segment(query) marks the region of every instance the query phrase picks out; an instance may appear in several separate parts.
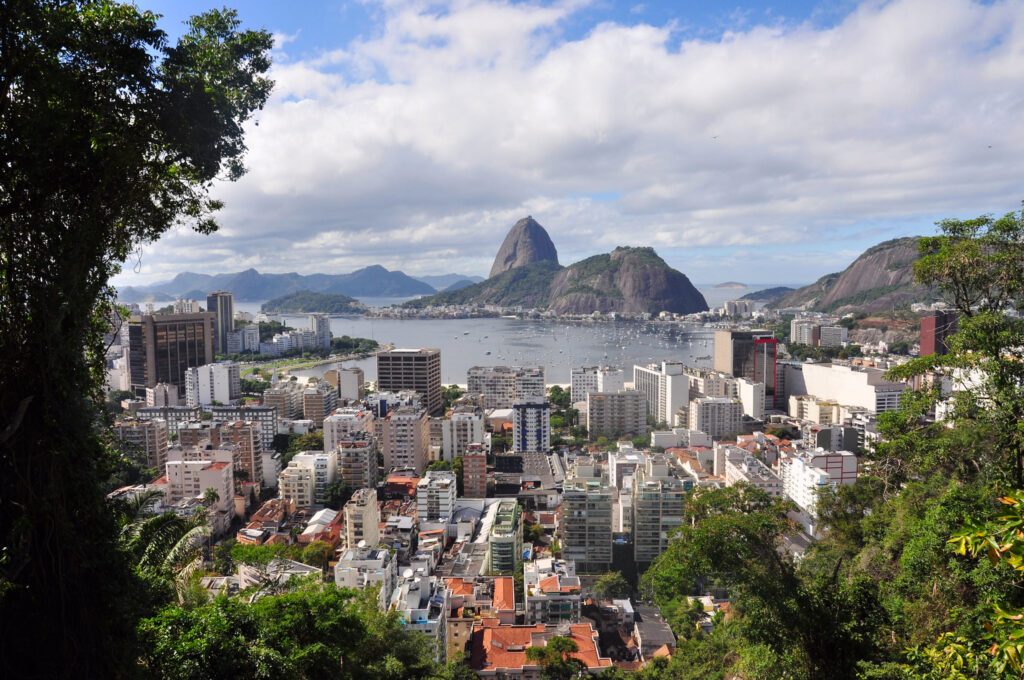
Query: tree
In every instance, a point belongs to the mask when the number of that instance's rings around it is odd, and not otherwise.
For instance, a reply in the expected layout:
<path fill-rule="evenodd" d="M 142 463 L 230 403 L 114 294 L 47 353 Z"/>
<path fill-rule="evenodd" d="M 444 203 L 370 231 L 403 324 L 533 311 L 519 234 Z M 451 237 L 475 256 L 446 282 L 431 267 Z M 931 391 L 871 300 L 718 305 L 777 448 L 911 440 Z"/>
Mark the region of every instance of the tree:
<path fill-rule="evenodd" d="M 303 550 L 301 562 L 318 567 L 325 572 L 331 559 L 334 554 L 334 550 L 330 544 L 324 541 L 313 541 Z"/>
<path fill-rule="evenodd" d="M 442 408 L 445 412 L 450 409 L 456 401 L 464 395 L 466 391 L 454 384 L 442 388 Z"/>
<path fill-rule="evenodd" d="M 618 599 L 628 597 L 632 591 L 632 587 L 618 570 L 613 572 L 607 572 L 598 579 L 594 586 L 594 593 L 601 600 Z"/>
<path fill-rule="evenodd" d="M 332 510 L 341 510 L 351 497 L 354 490 L 347 486 L 344 481 L 339 479 L 329 484 L 325 489 L 325 505 Z"/>
<path fill-rule="evenodd" d="M 203 496 L 203 502 L 208 508 L 216 505 L 221 500 L 220 495 L 216 488 L 212 487 L 209 487 L 205 489 Z"/>
<path fill-rule="evenodd" d="M 243 124 L 268 98 L 269 33 L 240 31 L 233 11 L 214 11 L 192 19 L 178 43 L 170 45 L 155 16 L 129 5 L 98 1 L 8 0 L 0 8 L 0 241 L 0 353 L 5 385 L 0 402 L 0 546 L 2 675 L 16 677 L 25 663 L 30 675 L 62 675 L 70 668 L 84 676 L 116 677 L 131 672 L 137 652 L 133 644 L 137 584 L 116 542 L 117 528 L 100 491 L 110 457 L 97 431 L 105 350 L 102 336 L 116 312 L 108 280 L 141 244 L 152 242 L 174 225 L 188 225 L 205 234 L 217 229 L 212 215 L 221 205 L 208 194 L 216 178 L 234 180 L 242 174 Z M 41 639 L 50 639 L 46 656 L 5 653 L 30 648 Z"/>
<path fill-rule="evenodd" d="M 524 541 L 534 544 L 541 542 L 545 534 L 543 527 L 538 524 L 532 523 L 525 523 L 524 528 L 523 537 Z"/>
<path fill-rule="evenodd" d="M 542 678 L 549 680 L 568 680 L 582 675 L 585 671 L 585 665 L 578 659 L 570 655 L 579 651 L 577 643 L 573 639 L 555 635 L 549 639 L 544 647 L 537 646 L 529 647 L 526 651 L 527 659 L 538 663 L 542 668 Z"/>
<path fill-rule="evenodd" d="M 563 389 L 560 385 L 553 385 L 549 390 L 549 400 L 553 406 L 562 410 L 570 408 L 572 404 L 570 392 L 571 391 Z"/>

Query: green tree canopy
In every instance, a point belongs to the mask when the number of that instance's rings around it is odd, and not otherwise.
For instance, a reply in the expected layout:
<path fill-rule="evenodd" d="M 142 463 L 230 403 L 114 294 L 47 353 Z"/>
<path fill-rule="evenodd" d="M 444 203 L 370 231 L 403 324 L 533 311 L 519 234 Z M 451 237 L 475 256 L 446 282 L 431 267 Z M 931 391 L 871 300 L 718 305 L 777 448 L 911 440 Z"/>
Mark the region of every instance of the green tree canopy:
<path fill-rule="evenodd" d="M 272 40 L 268 32 L 241 31 L 234 11 L 214 11 L 192 19 L 176 43 L 169 42 L 155 15 L 125 4 L 84 0 L 10 0 L 0 5 L 0 310 L 0 349 L 5 389 L 0 392 L 0 606 L 0 637 L 6 650 L 25 650 L 49 639 L 46 655 L 2 653 L 4 676 L 58 676 L 72 668 L 84 677 L 119 677 L 135 667 L 134 622 L 141 602 L 124 556 L 117 548 L 115 523 L 104 502 L 101 485 L 108 472 L 108 451 L 96 434 L 105 356 L 103 334 L 115 312 L 108 280 L 140 245 L 152 242 L 175 224 L 208 233 L 217 228 L 212 215 L 221 205 L 209 195 L 215 179 L 234 180 L 243 173 L 243 124 L 267 100 L 272 84 L 266 77 Z"/>

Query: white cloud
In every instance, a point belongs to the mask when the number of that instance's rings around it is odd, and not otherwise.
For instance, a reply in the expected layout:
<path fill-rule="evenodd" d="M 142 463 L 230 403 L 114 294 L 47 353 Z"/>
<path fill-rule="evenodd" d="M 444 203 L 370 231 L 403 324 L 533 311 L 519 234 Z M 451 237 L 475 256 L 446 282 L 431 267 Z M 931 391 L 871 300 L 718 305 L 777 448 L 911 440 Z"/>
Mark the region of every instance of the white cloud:
<path fill-rule="evenodd" d="M 377 34 L 311 60 L 282 60 L 274 69 L 276 93 L 249 134 L 249 175 L 218 191 L 227 203 L 216 238 L 174 235 L 146 250 L 140 275 L 121 278 L 133 282 L 190 267 L 212 272 L 235 270 L 247 262 L 267 271 L 346 271 L 375 262 L 419 274 L 453 270 L 485 274 L 506 229 L 519 217 L 531 212 L 548 229 L 565 262 L 625 243 L 654 245 L 695 280 L 713 280 L 720 256 L 702 256 L 703 248 L 789 244 L 792 251 L 850 253 L 849 242 L 871 228 L 883 238 L 945 215 L 1012 210 L 1021 196 L 1019 160 L 1024 152 L 1024 6 L 1020 1 L 981 5 L 962 0 L 909 0 L 861 5 L 834 27 L 751 25 L 749 16 L 718 40 L 679 40 L 672 26 L 599 24 L 578 40 L 565 39 L 561 31 L 580 3 L 535 4 L 472 0 L 433 3 L 393 1 L 377 3 L 382 22 Z M 806 259 L 808 280 L 834 265 L 829 257 Z M 793 266 L 769 257 L 766 266 Z"/>

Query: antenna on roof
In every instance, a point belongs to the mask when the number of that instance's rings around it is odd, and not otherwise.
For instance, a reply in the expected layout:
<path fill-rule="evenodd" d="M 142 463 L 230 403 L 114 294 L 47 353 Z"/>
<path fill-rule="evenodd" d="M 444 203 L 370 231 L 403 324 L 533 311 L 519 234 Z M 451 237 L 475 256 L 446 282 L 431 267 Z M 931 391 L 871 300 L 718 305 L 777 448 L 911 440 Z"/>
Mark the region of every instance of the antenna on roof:
<path fill-rule="evenodd" d="M 367 544 L 365 540 L 363 539 L 357 543 L 357 547 L 360 548 L 365 548 Z"/>
<path fill-rule="evenodd" d="M 410 568 L 406 568 L 403 572 L 403 578 L 407 579 L 411 578 L 414 574 L 413 570 Z"/>

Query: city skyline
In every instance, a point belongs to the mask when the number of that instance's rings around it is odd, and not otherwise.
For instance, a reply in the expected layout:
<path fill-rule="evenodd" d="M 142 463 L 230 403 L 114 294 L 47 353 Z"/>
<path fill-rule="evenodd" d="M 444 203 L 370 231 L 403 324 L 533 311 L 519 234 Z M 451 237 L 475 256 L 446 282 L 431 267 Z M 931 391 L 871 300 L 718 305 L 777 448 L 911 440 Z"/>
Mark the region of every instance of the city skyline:
<path fill-rule="evenodd" d="M 922 2 L 741 4 L 726 11 L 675 8 L 672 3 L 516 3 L 464 0 L 429 4 L 409 2 L 309 3 L 294 11 L 261 2 L 247 3 L 243 22 L 278 34 L 272 76 L 278 85 L 266 107 L 247 124 L 249 174 L 236 184 L 218 186 L 221 230 L 210 238 L 175 230 L 127 264 L 116 285 L 145 285 L 183 271 L 348 272 L 373 263 L 415 275 L 454 272 L 485 275 L 503 234 L 515 220 L 530 213 L 548 229 L 564 264 L 622 245 L 648 245 L 695 281 L 715 282 L 734 263 L 756 260 L 762 270 L 793 271 L 807 282 L 844 267 L 866 248 L 892 237 L 933 233 L 935 220 L 1015 210 L 1021 198 L 1014 171 L 1024 147 L 1024 59 L 1024 14 L 1021 3 Z M 183 18 L 202 3 L 161 3 L 154 7 L 172 36 Z"/>

